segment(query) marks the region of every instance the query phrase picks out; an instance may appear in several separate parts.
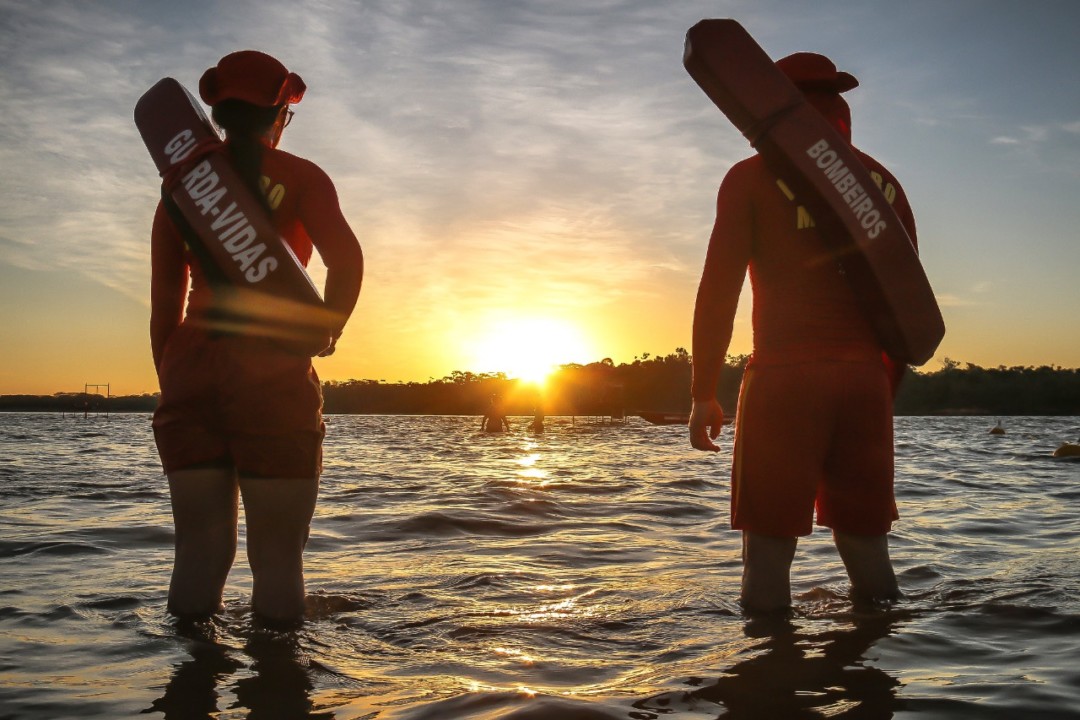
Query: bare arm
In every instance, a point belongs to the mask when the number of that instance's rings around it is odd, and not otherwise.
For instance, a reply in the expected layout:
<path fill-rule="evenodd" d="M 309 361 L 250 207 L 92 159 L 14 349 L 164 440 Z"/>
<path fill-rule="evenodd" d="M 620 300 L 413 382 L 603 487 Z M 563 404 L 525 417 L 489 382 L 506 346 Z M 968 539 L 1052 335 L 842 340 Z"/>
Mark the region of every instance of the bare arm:
<path fill-rule="evenodd" d="M 160 370 L 165 345 L 183 319 L 184 299 L 188 288 L 189 272 L 184 253 L 183 243 L 163 206 L 160 202 L 154 218 L 151 240 L 151 306 L 150 335 L 152 354 L 156 369 Z"/>
<path fill-rule="evenodd" d="M 336 324 L 331 329 L 332 338 L 336 341 L 353 311 L 361 288 L 364 269 L 364 258 L 360 244 L 341 211 L 336 190 L 327 176 L 320 171 L 320 177 L 316 187 L 307 191 L 301 213 L 302 221 L 327 270 L 324 300 L 327 307 L 334 315 Z"/>
<path fill-rule="evenodd" d="M 690 424 L 691 445 L 697 449 L 715 451 L 719 448 L 712 441 L 719 435 L 724 413 L 716 398 L 716 390 L 730 342 L 735 314 L 752 249 L 753 227 L 753 209 L 750 197 L 751 184 L 746 163 L 741 163 L 729 172 L 718 193 L 716 218 L 697 295 L 694 314 L 692 348 L 693 376 L 691 390 L 693 402 Z"/>

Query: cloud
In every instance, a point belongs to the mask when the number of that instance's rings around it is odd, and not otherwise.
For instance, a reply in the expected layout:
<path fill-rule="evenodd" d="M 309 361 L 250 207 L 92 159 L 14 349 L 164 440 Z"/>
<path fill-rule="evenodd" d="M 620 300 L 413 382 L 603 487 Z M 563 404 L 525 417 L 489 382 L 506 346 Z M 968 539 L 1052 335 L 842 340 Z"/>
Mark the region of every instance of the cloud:
<path fill-rule="evenodd" d="M 1075 134 L 1080 133 L 1080 121 L 1071 123 L 1063 123 L 1055 125 L 1027 125 L 1020 127 L 1018 133 L 994 137 L 990 142 L 994 144 L 1009 145 L 1032 145 L 1048 143 L 1057 139 L 1060 132 Z"/>
<path fill-rule="evenodd" d="M 975 307 L 981 305 L 982 303 L 969 297 L 964 297 L 947 293 L 940 293 L 935 295 L 939 306 L 943 308 L 952 308 Z"/>
<path fill-rule="evenodd" d="M 961 308 L 985 306 L 992 301 L 992 293 L 995 287 L 995 281 L 987 279 L 972 282 L 965 293 L 961 295 L 948 293 L 935 293 L 939 306 L 945 308 Z"/>
<path fill-rule="evenodd" d="M 11 51 L 0 81 L 8 121 L 0 131 L 0 161 L 22 173 L 0 180 L 0 232 L 31 245 L 20 257 L 25 263 L 66 265 L 136 297 L 147 295 L 149 223 L 157 192 L 154 171 L 130 119 L 135 99 L 159 77 L 171 74 L 193 89 L 202 70 L 227 51 L 252 46 L 273 52 L 304 76 L 310 88 L 284 141 L 284 148 L 318 161 L 336 181 L 345 211 L 376 261 L 393 254 L 420 276 L 438 274 L 425 260 L 434 255 L 476 259 L 505 251 L 497 228 L 519 227 L 534 218 L 553 218 L 569 227 L 609 226 L 580 242 L 600 248 L 609 237 L 622 237 L 621 257 L 674 266 L 696 258 L 708 225 L 714 188 L 727 166 L 750 150 L 680 69 L 682 33 L 709 5 L 687 6 L 679 12 L 649 2 L 527 3 L 475 0 L 440 6 L 414 0 L 311 7 L 289 3 L 206 4 L 186 15 L 159 2 L 142 3 L 135 14 L 127 3 L 65 4 L 12 3 L 0 37 Z M 214 24 L 195 23 L 199 13 L 212 13 Z"/>
<path fill-rule="evenodd" d="M 1019 135 L 1005 135 L 996 137 L 991 140 L 991 144 L 1008 145 L 1031 145 L 1045 142 L 1050 137 L 1051 129 L 1045 126 L 1033 126 L 1029 125 L 1019 128 Z"/>
<path fill-rule="evenodd" d="M 0 27 L 0 38 L 8 53 L 0 79 L 0 92 L 5 98 L 6 121 L 0 130 L 0 160 L 6 168 L 18 168 L 0 176 L 0 231 L 23 245 L 23 251 L 9 258 L 20 266 L 68 268 L 136 297 L 145 297 L 148 223 L 156 191 L 135 168 L 145 167 L 144 152 L 133 127 L 127 98 L 138 97 L 130 69 L 131 55 L 154 38 L 153 28 L 141 28 L 125 13 L 111 12 L 107 5 L 8 3 L 8 16 Z"/>
<path fill-rule="evenodd" d="M 708 230 L 715 187 L 727 166 L 750 150 L 681 70 L 681 36 L 690 22 L 650 3 L 549 3 L 541 11 L 527 3 L 461 2 L 450 12 L 431 10 L 429 3 L 366 4 L 361 11 L 319 16 L 279 9 L 267 22 L 293 22 L 314 52 L 295 58 L 310 87 L 285 143 L 288 149 L 318 160 L 336 181 L 346 213 L 357 228 L 379 282 L 411 287 L 456 303 L 480 302 L 481 287 L 499 291 L 504 278 L 520 292 L 546 297 L 583 297 L 584 277 L 592 283 L 591 300 L 627 292 L 620 275 L 646 276 L 645 267 L 695 268 Z M 451 278 L 484 279 L 469 292 L 450 291 Z M 394 268 L 379 268 L 383 258 L 394 257 Z"/>

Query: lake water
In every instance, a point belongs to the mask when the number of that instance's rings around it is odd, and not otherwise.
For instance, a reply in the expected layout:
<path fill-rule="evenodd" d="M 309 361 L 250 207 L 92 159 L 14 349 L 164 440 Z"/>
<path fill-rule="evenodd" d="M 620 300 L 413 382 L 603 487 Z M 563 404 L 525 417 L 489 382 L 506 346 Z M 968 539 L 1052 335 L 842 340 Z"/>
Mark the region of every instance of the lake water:
<path fill-rule="evenodd" d="M 906 598 L 892 609 L 855 610 L 846 598 L 846 579 L 825 530 L 801 541 L 793 573 L 796 613 L 790 621 L 747 621 L 736 603 L 740 575 L 739 538 L 727 525 L 731 428 L 725 428 L 721 454 L 692 452 L 683 427 L 648 425 L 639 419 L 608 426 L 550 417 L 543 435 L 531 435 L 520 418 L 507 436 L 481 434 L 477 417 L 330 416 L 322 490 L 306 558 L 309 612 L 302 630 L 277 634 L 253 627 L 248 609 L 250 579 L 242 548 L 226 590 L 226 612 L 217 622 L 181 627 L 164 612 L 173 545 L 169 503 L 146 415 L 3 414 L 0 422 L 0 718 L 226 718 L 664 720 L 710 718 L 1080 718 L 1080 460 L 1050 457 L 1060 443 L 1080 435 L 1080 418 L 1004 418 L 1005 436 L 988 435 L 997 418 L 897 418 L 897 490 L 901 516 L 892 538 L 893 557 Z"/>

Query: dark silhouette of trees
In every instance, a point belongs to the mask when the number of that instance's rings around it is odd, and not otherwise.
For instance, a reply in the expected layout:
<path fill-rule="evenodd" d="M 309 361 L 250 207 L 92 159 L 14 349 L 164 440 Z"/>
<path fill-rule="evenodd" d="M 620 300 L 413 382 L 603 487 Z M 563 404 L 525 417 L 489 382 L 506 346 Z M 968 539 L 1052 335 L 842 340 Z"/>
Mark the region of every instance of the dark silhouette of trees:
<path fill-rule="evenodd" d="M 629 363 L 615 364 L 609 357 L 595 363 L 562 365 L 542 388 L 507 377 L 504 373 L 476 373 L 456 371 L 443 378 L 426 382 L 389 383 L 371 380 L 328 381 L 323 385 L 326 412 L 376 414 L 482 414 L 496 395 L 510 415 L 565 415 L 618 417 L 639 412 L 687 412 L 690 407 L 691 357 L 685 348 L 678 348 L 664 356 L 641 355 Z M 1080 369 L 1066 369 L 1058 366 L 986 368 L 945 358 L 937 371 L 909 370 L 901 386 L 894 406 L 898 415 L 966 414 L 985 415 L 1080 415 Z M 0 395 L 0 411 L 151 412 L 156 404 L 157 395 L 116 396 L 108 398 L 88 393 L 58 393 L 52 396 Z M 717 389 L 717 396 L 730 415 L 734 413 L 747 356 L 729 356 Z"/>
<path fill-rule="evenodd" d="M 330 381 L 323 384 L 324 410 L 328 413 L 408 414 L 482 414 L 489 404 L 492 396 L 509 397 L 519 384 L 507 378 L 504 373 L 475 373 L 456 371 L 441 379 L 427 382 L 387 383 L 370 380 Z"/>
<path fill-rule="evenodd" d="M 902 384 L 896 400 L 896 415 L 956 414 L 999 415 L 1080 415 L 1080 369 L 1067 369 L 1056 366 L 1026 367 L 1017 366 L 986 369 L 968 362 L 962 369 L 959 362 L 946 358 L 937 372 L 909 371 Z"/>
<path fill-rule="evenodd" d="M 139 412 L 152 412 L 157 404 L 158 394 L 148 394 L 106 397 L 101 394 L 78 392 L 76 393 L 56 393 L 50 396 L 28 395 L 0 395 L 0 411 L 50 411 L 72 413 Z"/>

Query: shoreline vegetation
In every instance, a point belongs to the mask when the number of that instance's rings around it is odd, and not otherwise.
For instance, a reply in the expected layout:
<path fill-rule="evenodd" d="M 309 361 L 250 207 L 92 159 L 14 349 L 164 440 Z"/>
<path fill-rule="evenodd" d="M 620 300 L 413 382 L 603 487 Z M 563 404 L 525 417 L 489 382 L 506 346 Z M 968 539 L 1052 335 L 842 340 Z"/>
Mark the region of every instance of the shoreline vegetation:
<path fill-rule="evenodd" d="M 507 415 L 537 415 L 619 418 L 645 412 L 686 413 L 690 405 L 691 357 L 684 348 L 679 348 L 664 357 L 645 353 L 629 363 L 616 364 L 609 358 L 585 365 L 567 363 L 554 371 L 541 390 L 537 385 L 507 377 L 505 373 L 476 373 L 456 371 L 446 377 L 422 382 L 387 382 L 380 380 L 324 381 L 325 414 L 483 415 L 496 397 Z M 901 385 L 895 404 L 895 415 L 983 415 L 1006 416 L 1025 415 L 1080 416 L 1080 370 L 1055 366 L 986 368 L 945 358 L 937 371 L 909 370 Z M 59 393 L 51 395 L 0 395 L 0 412 L 122 413 L 154 411 L 158 394 L 111 396 L 82 392 Z M 734 414 L 741 377 L 749 356 L 729 356 L 718 387 L 718 397 L 728 413 Z"/>

